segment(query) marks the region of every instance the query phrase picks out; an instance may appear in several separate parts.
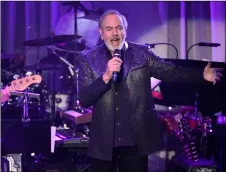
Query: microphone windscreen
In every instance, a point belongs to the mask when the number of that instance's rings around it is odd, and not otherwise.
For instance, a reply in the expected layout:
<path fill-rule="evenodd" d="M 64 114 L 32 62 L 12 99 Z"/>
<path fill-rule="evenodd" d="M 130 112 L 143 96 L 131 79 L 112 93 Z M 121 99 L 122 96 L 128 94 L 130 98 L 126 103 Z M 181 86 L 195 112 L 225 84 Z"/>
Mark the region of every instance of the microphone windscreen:
<path fill-rule="evenodd" d="M 114 54 L 113 52 L 113 56 L 119 57 L 120 59 L 121 55 L 121 51 L 119 49 L 115 49 Z"/>

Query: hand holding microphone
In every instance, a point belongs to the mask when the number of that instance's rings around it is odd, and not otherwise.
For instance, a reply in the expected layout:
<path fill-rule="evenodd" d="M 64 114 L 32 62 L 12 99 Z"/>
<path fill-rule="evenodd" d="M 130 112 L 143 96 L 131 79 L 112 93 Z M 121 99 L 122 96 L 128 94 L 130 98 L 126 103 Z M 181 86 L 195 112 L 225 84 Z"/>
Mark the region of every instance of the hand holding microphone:
<path fill-rule="evenodd" d="M 121 69 L 121 65 L 123 61 L 119 58 L 121 58 L 120 50 L 117 49 L 114 51 L 113 58 L 108 61 L 107 66 L 106 72 L 104 73 L 103 78 L 104 82 L 107 83 L 112 79 L 114 81 L 116 81 L 118 76 L 118 71 L 119 73 Z"/>

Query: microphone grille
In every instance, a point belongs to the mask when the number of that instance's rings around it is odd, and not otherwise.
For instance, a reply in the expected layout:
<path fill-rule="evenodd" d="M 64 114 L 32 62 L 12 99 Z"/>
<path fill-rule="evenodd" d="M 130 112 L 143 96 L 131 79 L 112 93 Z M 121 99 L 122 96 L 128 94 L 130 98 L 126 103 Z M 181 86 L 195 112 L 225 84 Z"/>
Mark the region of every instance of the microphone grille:
<path fill-rule="evenodd" d="M 114 56 L 116 56 L 120 57 L 121 55 L 121 51 L 119 49 L 115 49 L 114 54 Z"/>
<path fill-rule="evenodd" d="M 115 49 L 114 54 L 116 53 L 120 54 L 120 50 L 119 49 Z"/>

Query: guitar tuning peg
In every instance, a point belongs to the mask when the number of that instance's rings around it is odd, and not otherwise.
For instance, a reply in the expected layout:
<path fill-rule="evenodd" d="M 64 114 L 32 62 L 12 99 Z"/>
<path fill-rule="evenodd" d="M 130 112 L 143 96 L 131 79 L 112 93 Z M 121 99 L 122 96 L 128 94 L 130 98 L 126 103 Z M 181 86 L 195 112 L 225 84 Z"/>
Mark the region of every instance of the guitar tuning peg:
<path fill-rule="evenodd" d="M 19 79 L 19 75 L 14 75 L 13 78 L 14 79 L 16 80 Z"/>
<path fill-rule="evenodd" d="M 28 71 L 28 73 L 27 71 L 25 75 L 29 77 L 30 76 L 32 75 L 32 72 Z"/>

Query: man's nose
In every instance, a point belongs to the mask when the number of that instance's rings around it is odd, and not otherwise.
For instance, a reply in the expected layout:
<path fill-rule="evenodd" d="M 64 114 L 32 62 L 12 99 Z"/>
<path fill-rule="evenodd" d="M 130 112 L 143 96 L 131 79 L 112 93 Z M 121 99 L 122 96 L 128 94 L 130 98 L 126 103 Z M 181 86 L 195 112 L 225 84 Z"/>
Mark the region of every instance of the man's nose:
<path fill-rule="evenodd" d="M 118 35 L 118 30 L 117 29 L 113 29 L 113 35 Z"/>

